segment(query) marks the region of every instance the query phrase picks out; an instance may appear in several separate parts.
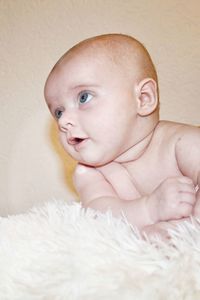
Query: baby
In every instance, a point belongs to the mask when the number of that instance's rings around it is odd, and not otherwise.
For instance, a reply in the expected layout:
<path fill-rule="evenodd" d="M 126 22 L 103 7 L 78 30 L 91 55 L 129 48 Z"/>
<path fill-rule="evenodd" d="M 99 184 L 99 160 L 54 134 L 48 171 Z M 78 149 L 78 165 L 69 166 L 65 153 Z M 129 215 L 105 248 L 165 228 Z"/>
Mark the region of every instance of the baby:
<path fill-rule="evenodd" d="M 74 184 L 79 194 L 83 207 L 89 207 L 104 212 L 110 209 L 116 217 L 123 213 L 128 221 L 142 230 L 153 224 L 165 224 L 164 221 L 185 219 L 191 215 L 200 216 L 200 210 L 200 158 L 200 129 L 193 126 L 165 121 L 159 121 L 159 103 L 157 74 L 149 54 L 143 45 L 132 37 L 120 34 L 108 34 L 91 38 L 76 45 L 61 57 L 52 70 L 46 82 L 45 89 L 45 98 L 50 111 L 58 124 L 60 140 L 64 148 L 78 163 L 74 175 Z"/>

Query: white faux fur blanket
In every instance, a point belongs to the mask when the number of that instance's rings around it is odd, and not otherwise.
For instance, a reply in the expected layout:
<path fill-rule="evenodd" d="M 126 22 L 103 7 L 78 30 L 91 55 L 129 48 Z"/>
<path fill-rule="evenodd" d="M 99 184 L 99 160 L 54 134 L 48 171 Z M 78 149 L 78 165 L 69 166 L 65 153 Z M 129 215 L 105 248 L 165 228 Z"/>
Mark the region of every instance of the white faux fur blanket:
<path fill-rule="evenodd" d="M 153 243 L 142 240 L 132 228 L 122 220 L 114 219 L 110 213 L 103 215 L 90 210 L 86 213 L 78 203 L 67 204 L 61 201 L 49 202 L 43 207 L 33 209 L 30 213 L 0 219 L 0 300 L 7 300 L 96 300 L 127 300 L 131 299 L 144 300 L 158 300 L 200 299 L 200 225 L 192 225 L 187 223 L 178 228 L 176 232 L 171 232 L 172 239 L 170 244 L 165 244 L 160 241 Z"/>

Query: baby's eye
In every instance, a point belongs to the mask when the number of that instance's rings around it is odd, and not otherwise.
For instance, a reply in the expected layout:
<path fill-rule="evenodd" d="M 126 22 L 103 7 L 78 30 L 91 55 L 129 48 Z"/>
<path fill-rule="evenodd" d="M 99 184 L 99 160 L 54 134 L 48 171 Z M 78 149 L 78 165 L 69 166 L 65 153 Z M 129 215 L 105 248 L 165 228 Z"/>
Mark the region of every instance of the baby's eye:
<path fill-rule="evenodd" d="M 55 111 L 54 116 L 55 114 L 56 119 L 59 119 L 61 117 L 64 110 L 63 108 L 57 108 Z"/>
<path fill-rule="evenodd" d="M 79 103 L 82 104 L 89 102 L 92 98 L 93 97 L 90 93 L 86 92 L 81 92 L 79 96 Z"/>

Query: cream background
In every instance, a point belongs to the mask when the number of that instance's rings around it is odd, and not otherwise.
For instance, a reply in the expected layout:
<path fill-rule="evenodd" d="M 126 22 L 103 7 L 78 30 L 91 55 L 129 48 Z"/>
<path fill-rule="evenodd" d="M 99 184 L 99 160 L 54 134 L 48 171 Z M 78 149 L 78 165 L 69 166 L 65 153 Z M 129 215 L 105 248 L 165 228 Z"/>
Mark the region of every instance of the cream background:
<path fill-rule="evenodd" d="M 34 204 L 43 202 L 54 198 L 69 199 L 76 197 L 73 191 L 71 183 L 71 175 L 74 164 L 64 153 L 56 138 L 56 130 L 43 100 L 43 86 L 47 75 L 53 65 L 64 52 L 75 43 L 90 36 L 104 33 L 115 32 L 130 34 L 142 41 L 148 49 L 154 61 L 158 71 L 160 82 L 161 106 L 161 118 L 195 124 L 200 124 L 200 101 L 199 97 L 200 59 L 200 0 L 139 0 L 32 0 L 0 0 L 0 138 L 0 191 L 1 195 L 0 208 L 0 215 L 12 214 L 25 211 Z"/>

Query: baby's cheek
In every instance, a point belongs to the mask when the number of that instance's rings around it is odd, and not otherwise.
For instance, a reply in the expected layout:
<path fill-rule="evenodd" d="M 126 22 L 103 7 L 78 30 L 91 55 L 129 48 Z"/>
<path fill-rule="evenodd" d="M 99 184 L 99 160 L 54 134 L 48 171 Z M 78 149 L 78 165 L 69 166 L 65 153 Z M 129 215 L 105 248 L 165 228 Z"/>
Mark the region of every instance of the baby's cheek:
<path fill-rule="evenodd" d="M 66 138 L 64 134 L 63 133 L 59 131 L 58 137 L 59 139 L 59 141 L 63 147 L 67 146 L 64 144 L 68 143 L 66 142 Z"/>
<path fill-rule="evenodd" d="M 67 138 L 65 134 L 61 132 L 59 132 L 58 139 L 59 137 L 59 142 L 66 152 L 70 154 L 71 156 L 71 151 L 70 146 L 67 142 Z"/>

